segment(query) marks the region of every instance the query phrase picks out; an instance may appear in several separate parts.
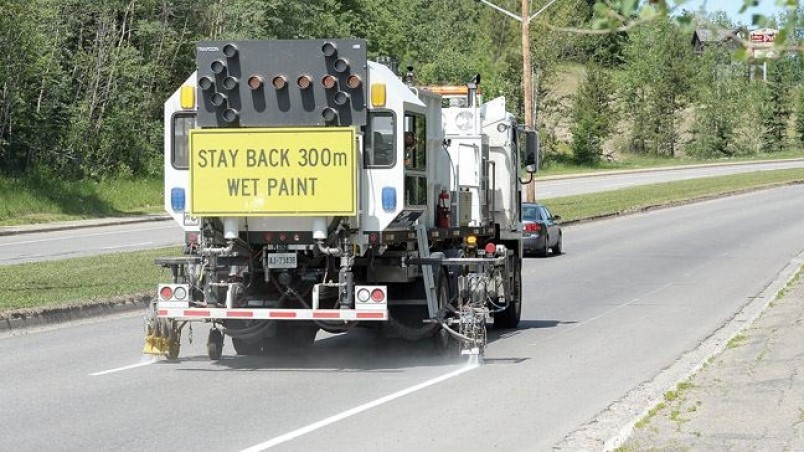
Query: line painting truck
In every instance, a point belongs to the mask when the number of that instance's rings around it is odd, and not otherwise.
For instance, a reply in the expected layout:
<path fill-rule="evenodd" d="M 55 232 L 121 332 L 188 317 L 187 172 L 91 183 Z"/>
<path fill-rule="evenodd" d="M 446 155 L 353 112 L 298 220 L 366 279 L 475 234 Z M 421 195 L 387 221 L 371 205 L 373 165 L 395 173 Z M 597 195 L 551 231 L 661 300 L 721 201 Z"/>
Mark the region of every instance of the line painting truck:
<path fill-rule="evenodd" d="M 260 354 L 311 347 L 319 330 L 338 333 L 357 327 L 374 328 L 384 335 L 431 345 L 442 352 L 483 355 L 487 320 L 500 328 L 515 328 L 520 322 L 522 249 L 520 155 L 524 153 L 528 172 L 533 172 L 538 142 L 536 133 L 518 128 L 502 97 L 481 105 L 477 78 L 463 88 L 415 88 L 410 73 L 403 82 L 388 66 L 366 60 L 366 41 L 354 39 L 324 40 L 228 41 L 202 42 L 197 45 L 197 70 L 165 103 L 165 209 L 185 230 L 185 257 L 157 259 L 157 264 L 171 270 L 172 282 L 160 285 L 146 317 L 146 353 L 178 358 L 182 328 L 189 322 L 211 323 L 206 349 L 211 360 L 221 359 L 224 335 L 230 336 L 237 355 Z"/>

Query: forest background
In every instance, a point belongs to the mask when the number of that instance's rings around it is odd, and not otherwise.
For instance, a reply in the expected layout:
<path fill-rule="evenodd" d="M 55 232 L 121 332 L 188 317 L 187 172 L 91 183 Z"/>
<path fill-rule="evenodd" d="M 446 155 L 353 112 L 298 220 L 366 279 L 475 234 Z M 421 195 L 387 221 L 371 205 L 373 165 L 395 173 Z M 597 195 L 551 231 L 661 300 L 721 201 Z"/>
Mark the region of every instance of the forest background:
<path fill-rule="evenodd" d="M 367 39 L 370 58 L 389 55 L 402 67 L 413 66 L 417 84 L 461 84 L 481 72 L 486 99 L 505 95 L 510 109 L 522 118 L 522 80 L 520 23 L 474 0 L 317 0 L 299 1 L 255 0 L 0 0 L 0 175 L 7 180 L 35 177 L 60 180 L 159 179 L 163 167 L 163 102 L 195 69 L 195 42 L 207 39 L 276 39 L 354 37 Z M 753 156 L 799 148 L 804 140 L 804 58 L 794 50 L 769 63 L 768 82 L 750 78 L 751 62 L 727 40 L 696 53 L 691 45 L 696 28 L 735 31 L 738 38 L 747 38 L 746 30 L 722 14 L 709 15 L 681 10 L 644 20 L 636 1 L 628 25 L 602 34 L 566 30 L 589 30 L 606 19 L 594 0 L 558 0 L 530 24 L 536 123 L 541 132 L 545 166 L 557 164 L 596 166 L 603 161 L 635 155 L 672 159 Z M 792 7 L 765 25 L 783 27 L 789 46 L 804 40 L 804 8 Z M 495 1 L 507 10 L 518 11 L 520 0 Z M 539 10 L 548 0 L 534 0 L 531 11 Z"/>

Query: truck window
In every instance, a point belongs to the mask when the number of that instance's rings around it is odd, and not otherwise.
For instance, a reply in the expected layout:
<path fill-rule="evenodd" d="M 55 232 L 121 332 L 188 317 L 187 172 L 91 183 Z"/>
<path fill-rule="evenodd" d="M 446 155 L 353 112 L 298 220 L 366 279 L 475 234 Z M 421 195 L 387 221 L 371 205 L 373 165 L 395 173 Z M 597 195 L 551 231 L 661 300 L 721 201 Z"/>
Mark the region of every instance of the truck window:
<path fill-rule="evenodd" d="M 404 120 L 404 139 L 405 189 L 405 206 L 426 206 L 428 197 L 426 178 L 426 159 L 427 141 L 426 118 L 422 115 L 406 112 Z"/>
<path fill-rule="evenodd" d="M 396 162 L 396 150 L 395 119 L 392 112 L 372 112 L 369 113 L 364 140 L 365 154 L 365 167 L 393 167 Z"/>
<path fill-rule="evenodd" d="M 196 117 L 195 113 L 178 113 L 173 115 L 172 122 L 172 135 L 171 158 L 172 166 L 176 169 L 187 169 L 189 165 L 189 131 L 195 127 L 196 123 L 195 119 Z"/>

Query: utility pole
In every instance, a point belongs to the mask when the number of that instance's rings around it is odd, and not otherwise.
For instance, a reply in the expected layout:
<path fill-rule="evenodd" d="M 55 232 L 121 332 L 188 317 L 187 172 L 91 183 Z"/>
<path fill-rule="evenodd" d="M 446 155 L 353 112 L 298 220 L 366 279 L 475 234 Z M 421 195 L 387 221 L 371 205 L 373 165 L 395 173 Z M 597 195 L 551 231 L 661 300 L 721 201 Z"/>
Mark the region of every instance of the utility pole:
<path fill-rule="evenodd" d="M 521 22 L 522 26 L 522 45 L 523 67 L 523 84 L 524 118 L 525 126 L 535 130 L 535 126 L 533 120 L 533 85 L 530 48 L 530 22 L 558 0 L 551 0 L 543 7 L 534 14 L 530 15 L 530 0 L 521 0 L 521 17 L 515 14 L 502 8 L 488 0 L 475 0 Z M 535 201 L 535 188 L 534 181 L 532 180 L 526 187 L 526 200 L 531 202 Z"/>
<path fill-rule="evenodd" d="M 535 129 L 533 121 L 533 100 L 532 71 L 530 49 L 530 20 L 521 20 L 522 28 L 522 45 L 523 67 L 523 84 L 524 116 L 525 126 Z M 530 202 L 535 201 L 535 180 L 531 177 L 530 181 L 526 186 L 526 200 Z M 530 0 L 521 0 L 522 18 L 529 18 L 529 6 Z"/>

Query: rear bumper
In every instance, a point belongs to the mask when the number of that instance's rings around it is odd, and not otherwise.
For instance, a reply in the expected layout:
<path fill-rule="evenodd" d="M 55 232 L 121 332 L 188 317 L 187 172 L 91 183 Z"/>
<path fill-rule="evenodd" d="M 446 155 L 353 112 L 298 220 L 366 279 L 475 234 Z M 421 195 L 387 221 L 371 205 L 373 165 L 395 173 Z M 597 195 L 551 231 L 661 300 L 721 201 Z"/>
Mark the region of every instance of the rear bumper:
<path fill-rule="evenodd" d="M 358 321 L 383 321 L 388 320 L 388 310 L 350 309 L 252 309 L 198 308 L 164 307 L 166 306 L 157 305 L 157 317 L 186 320 L 223 319 L 279 320 L 313 320 Z"/>
<path fill-rule="evenodd" d="M 526 237 L 522 238 L 522 243 L 524 252 L 543 252 L 547 250 L 546 236 L 542 235 Z"/>

